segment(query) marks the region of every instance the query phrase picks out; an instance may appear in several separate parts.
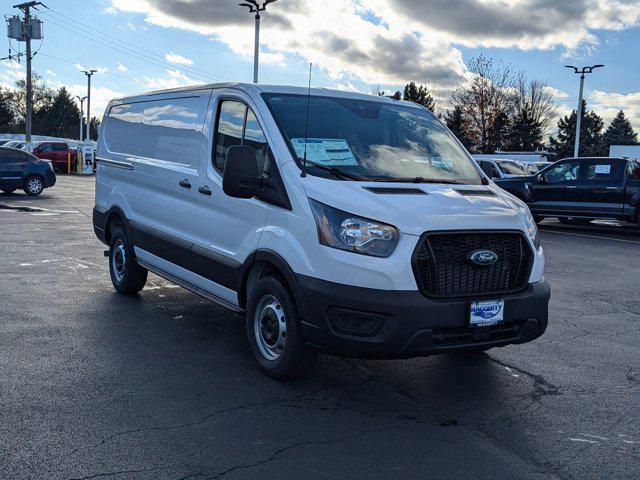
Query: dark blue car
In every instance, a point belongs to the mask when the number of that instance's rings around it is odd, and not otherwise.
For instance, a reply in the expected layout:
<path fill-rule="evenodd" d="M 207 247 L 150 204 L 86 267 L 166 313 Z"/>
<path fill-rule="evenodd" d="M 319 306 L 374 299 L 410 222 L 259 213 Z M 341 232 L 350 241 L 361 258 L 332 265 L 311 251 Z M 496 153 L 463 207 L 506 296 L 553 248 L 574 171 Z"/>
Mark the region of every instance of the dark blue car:
<path fill-rule="evenodd" d="M 52 187 L 56 182 L 56 177 L 51 163 L 45 160 L 42 160 L 27 152 L 12 148 L 4 147 L 0 147 L 0 188 L 4 193 L 9 194 L 20 188 L 24 190 L 29 196 L 36 196 L 42 193 L 45 188 Z"/>

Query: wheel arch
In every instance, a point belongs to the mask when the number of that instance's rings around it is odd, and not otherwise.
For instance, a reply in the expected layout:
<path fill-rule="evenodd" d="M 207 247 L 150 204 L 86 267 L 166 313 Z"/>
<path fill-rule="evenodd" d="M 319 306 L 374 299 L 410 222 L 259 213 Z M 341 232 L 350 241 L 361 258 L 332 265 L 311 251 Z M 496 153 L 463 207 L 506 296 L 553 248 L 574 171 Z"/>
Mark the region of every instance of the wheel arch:
<path fill-rule="evenodd" d="M 105 240 L 108 245 L 111 239 L 112 232 L 113 226 L 118 223 L 122 224 L 129 238 L 132 239 L 130 227 L 130 224 L 124 212 L 119 206 L 113 206 L 109 209 L 108 209 L 105 215 L 105 221 L 103 227 Z"/>
<path fill-rule="evenodd" d="M 260 249 L 251 254 L 244 263 L 241 268 L 239 277 L 238 296 L 239 304 L 241 308 L 246 308 L 246 304 L 250 289 L 256 284 L 259 279 L 272 274 L 278 275 L 285 283 L 293 295 L 300 318 L 305 318 L 304 307 L 300 290 L 295 274 L 292 269 L 284 258 L 275 251 L 264 249 Z"/>

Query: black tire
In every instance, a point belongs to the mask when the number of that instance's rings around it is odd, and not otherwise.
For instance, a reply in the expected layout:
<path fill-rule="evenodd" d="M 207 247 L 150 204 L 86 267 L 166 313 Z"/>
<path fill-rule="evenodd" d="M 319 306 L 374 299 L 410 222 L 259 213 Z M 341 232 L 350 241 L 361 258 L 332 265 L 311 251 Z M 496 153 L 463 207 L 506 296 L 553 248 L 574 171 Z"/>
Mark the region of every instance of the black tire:
<path fill-rule="evenodd" d="M 32 196 L 38 196 L 43 192 L 45 187 L 44 182 L 42 178 L 36 175 L 31 175 L 24 180 L 23 189 L 27 195 Z"/>
<path fill-rule="evenodd" d="M 308 371 L 317 358 L 318 352 L 306 345 L 301 330 L 301 325 L 293 295 L 279 277 L 269 276 L 259 280 L 250 293 L 247 301 L 246 318 L 246 334 L 250 349 L 262 373 L 272 378 L 280 380 L 290 380 L 300 376 Z M 277 326 L 278 332 L 274 332 Z"/>
<path fill-rule="evenodd" d="M 109 261 L 109 265 L 111 278 L 114 288 L 118 293 L 128 295 L 136 294 L 144 288 L 148 275 L 148 271 L 136 262 L 133 248 L 127 237 L 125 230 L 120 224 L 113 228 L 110 242 Z"/>
<path fill-rule="evenodd" d="M 8 195 L 13 193 L 16 189 L 17 188 L 2 188 L 4 189 L 0 189 L 4 193 Z"/>

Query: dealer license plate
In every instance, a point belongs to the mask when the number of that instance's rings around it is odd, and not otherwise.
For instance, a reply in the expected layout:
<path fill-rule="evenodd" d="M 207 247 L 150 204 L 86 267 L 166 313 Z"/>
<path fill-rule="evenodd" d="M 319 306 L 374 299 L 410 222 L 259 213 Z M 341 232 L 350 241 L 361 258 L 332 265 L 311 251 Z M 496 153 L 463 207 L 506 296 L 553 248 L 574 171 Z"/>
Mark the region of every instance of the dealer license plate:
<path fill-rule="evenodd" d="M 491 301 L 479 301 L 471 304 L 470 313 L 470 326 L 480 327 L 493 326 L 504 320 L 504 300 L 493 300 Z"/>

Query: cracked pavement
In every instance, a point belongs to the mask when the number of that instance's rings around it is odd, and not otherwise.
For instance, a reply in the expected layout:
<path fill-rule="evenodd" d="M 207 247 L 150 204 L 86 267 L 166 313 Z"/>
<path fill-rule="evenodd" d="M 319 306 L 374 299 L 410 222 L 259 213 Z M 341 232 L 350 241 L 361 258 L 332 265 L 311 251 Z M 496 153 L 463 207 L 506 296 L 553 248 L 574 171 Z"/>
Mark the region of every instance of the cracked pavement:
<path fill-rule="evenodd" d="M 274 382 L 257 372 L 245 343 L 241 318 L 153 275 L 138 298 L 119 297 L 112 290 L 102 246 L 92 233 L 93 178 L 60 177 L 56 186 L 34 200 L 20 193 L 0 198 L 0 479 L 76 479 L 341 478 L 572 479 L 595 478 L 635 479 L 640 477 L 640 306 L 640 231 L 600 226 L 568 228 L 547 220 L 542 233 L 552 294 L 549 330 L 534 343 L 495 349 L 481 355 L 453 355 L 398 361 L 368 361 L 322 356 L 310 377 L 291 383 Z"/>

